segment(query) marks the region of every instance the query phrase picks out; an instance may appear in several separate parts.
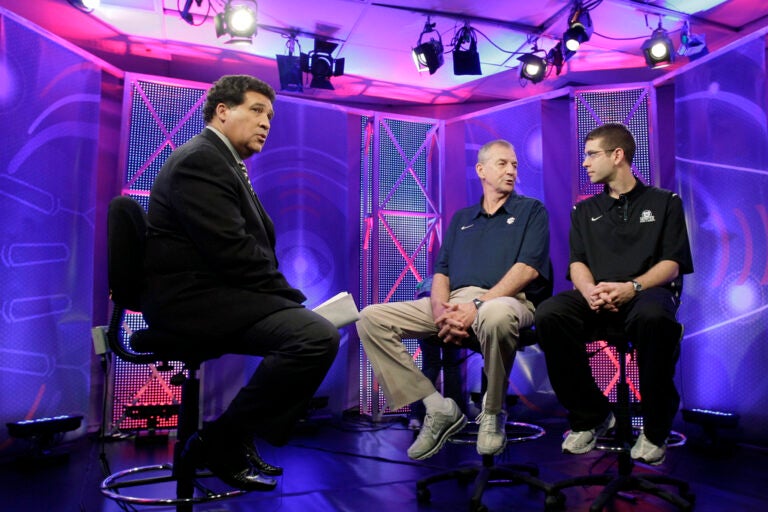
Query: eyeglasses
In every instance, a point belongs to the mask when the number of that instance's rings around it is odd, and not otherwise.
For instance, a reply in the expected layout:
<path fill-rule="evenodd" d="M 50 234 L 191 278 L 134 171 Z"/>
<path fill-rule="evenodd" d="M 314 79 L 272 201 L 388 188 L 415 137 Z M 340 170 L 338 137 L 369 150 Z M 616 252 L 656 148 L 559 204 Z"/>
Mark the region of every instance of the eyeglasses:
<path fill-rule="evenodd" d="M 585 159 L 592 160 L 596 158 L 600 153 L 604 153 L 608 154 L 613 152 L 614 150 L 618 148 L 611 148 L 613 149 L 608 149 L 593 151 L 589 151 L 585 153 Z"/>

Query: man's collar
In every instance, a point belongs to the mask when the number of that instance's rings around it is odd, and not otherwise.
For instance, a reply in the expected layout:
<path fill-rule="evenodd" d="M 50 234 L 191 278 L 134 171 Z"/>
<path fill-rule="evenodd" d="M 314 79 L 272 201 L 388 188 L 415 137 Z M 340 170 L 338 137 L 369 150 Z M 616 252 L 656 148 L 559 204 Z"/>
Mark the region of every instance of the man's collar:
<path fill-rule="evenodd" d="M 509 213 L 511 210 L 511 202 L 517 198 L 518 194 L 513 190 L 497 212 L 494 213 L 494 215 L 499 213 L 502 209 L 505 213 Z M 483 211 L 482 203 L 483 205 L 484 196 L 481 196 L 479 202 L 474 205 L 472 211 L 472 217 L 474 218 L 487 213 Z"/>
<path fill-rule="evenodd" d="M 220 131 L 211 125 L 207 125 L 206 128 L 210 130 L 215 134 L 223 141 L 230 151 L 235 159 L 237 164 L 244 164 L 242 159 L 237 152 L 232 144 L 226 136 Z"/>
<path fill-rule="evenodd" d="M 638 197 L 647 187 L 642 181 L 635 176 L 635 186 L 628 192 L 622 195 L 626 197 L 630 201 L 632 201 Z M 600 194 L 599 200 L 604 207 L 609 207 L 613 202 L 619 200 L 610 196 L 610 191 L 607 184 L 604 186 L 602 194 Z"/>

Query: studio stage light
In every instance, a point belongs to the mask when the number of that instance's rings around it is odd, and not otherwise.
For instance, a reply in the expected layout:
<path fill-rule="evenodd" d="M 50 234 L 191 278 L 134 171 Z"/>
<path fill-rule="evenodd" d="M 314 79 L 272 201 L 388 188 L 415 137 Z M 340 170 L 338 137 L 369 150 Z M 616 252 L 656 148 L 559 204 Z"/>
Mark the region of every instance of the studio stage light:
<path fill-rule="evenodd" d="M 690 30 L 688 22 L 685 22 L 681 33 L 681 44 L 678 50 L 678 55 L 687 57 L 692 61 L 704 56 L 709 53 L 706 43 L 706 38 L 704 34 L 693 34 Z"/>
<path fill-rule="evenodd" d="M 673 44 L 667 32 L 660 25 L 653 33 L 651 37 L 642 44 L 641 49 L 643 52 L 647 65 L 652 68 L 659 68 L 667 66 L 674 61 L 675 53 Z"/>
<path fill-rule="evenodd" d="M 479 54 L 477 50 L 477 40 L 475 30 L 471 28 L 467 21 L 462 28 L 458 30 L 453 40 L 453 59 L 454 75 L 482 75 Z"/>
<path fill-rule="evenodd" d="M 250 44 L 257 31 L 257 4 L 255 0 L 227 0 L 222 12 L 216 14 L 214 21 L 216 34 L 217 38 L 226 35 L 231 36 L 226 44 Z"/>
<path fill-rule="evenodd" d="M 444 63 L 443 46 L 440 34 L 435 29 L 435 23 L 431 23 L 429 16 L 420 35 L 416 45 L 412 50 L 413 59 L 418 71 L 421 72 L 428 70 L 430 75 L 434 74 Z M 430 34 L 430 39 L 427 41 L 422 40 L 426 34 Z M 432 34 L 436 35 L 435 39 Z"/>
<path fill-rule="evenodd" d="M 311 73 L 312 77 L 310 84 L 310 88 L 316 88 L 333 90 L 334 88 L 329 79 L 333 76 L 342 76 L 344 72 L 345 59 L 334 59 L 331 54 L 339 44 L 315 39 L 314 44 L 314 50 L 307 54 L 303 53 L 300 54 L 300 63 L 302 71 Z"/>
<path fill-rule="evenodd" d="M 547 65 L 545 58 L 539 56 L 534 52 L 519 56 L 518 59 L 521 63 L 520 70 L 520 77 L 535 83 L 541 82 L 545 77 Z"/>
<path fill-rule="evenodd" d="M 576 1 L 569 16 L 568 23 L 569 27 L 563 35 L 563 41 L 568 51 L 575 52 L 579 48 L 581 44 L 589 40 L 594 30 L 591 18 L 587 9 L 583 5 L 581 1 Z"/>

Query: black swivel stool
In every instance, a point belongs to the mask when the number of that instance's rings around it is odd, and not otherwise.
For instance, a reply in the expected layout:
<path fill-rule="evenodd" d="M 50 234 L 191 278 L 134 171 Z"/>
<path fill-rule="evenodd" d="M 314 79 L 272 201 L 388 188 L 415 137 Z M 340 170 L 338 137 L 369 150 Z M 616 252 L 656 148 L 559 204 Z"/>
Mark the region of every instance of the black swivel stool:
<path fill-rule="evenodd" d="M 189 338 L 149 329 L 134 331 L 130 337 L 128 347 L 121 341 L 121 326 L 126 310 L 141 312 L 140 298 L 143 268 L 146 227 L 146 215 L 140 204 L 126 196 L 119 196 L 110 202 L 108 216 L 108 272 L 113 309 L 107 335 L 110 348 L 120 359 L 137 364 L 161 363 L 157 370 L 171 370 L 170 361 L 182 361 L 183 369 L 171 378 L 171 384 L 181 386 L 181 402 L 178 415 L 177 438 L 174 447 L 173 464 L 163 464 L 135 467 L 111 474 L 101 484 L 101 493 L 115 501 L 133 504 L 175 506 L 178 512 L 191 512 L 194 504 L 242 495 L 247 491 L 237 489 L 212 490 L 202 484 L 202 480 L 214 476 L 209 472 L 199 471 L 183 461 L 181 455 L 188 439 L 198 429 L 199 417 L 200 385 L 198 373 L 202 361 L 220 356 L 220 354 L 199 354 L 193 360 L 178 349 L 191 344 Z M 175 495 L 156 498 L 160 484 L 170 487 L 175 483 Z"/>
<path fill-rule="evenodd" d="M 623 330 L 607 328 L 598 331 L 591 338 L 595 341 L 604 341 L 609 345 L 615 347 L 619 364 L 619 379 L 617 383 L 617 395 L 614 413 L 616 419 L 615 432 L 616 451 L 618 452 L 618 472 L 578 476 L 552 484 L 547 492 L 546 510 L 559 510 L 565 506 L 565 495 L 560 491 L 565 488 L 596 485 L 605 486 L 590 506 L 590 512 L 601 511 L 613 497 L 628 491 L 638 491 L 654 495 L 686 511 L 693 509 L 695 497 L 690 491 L 688 482 L 670 476 L 659 474 L 651 474 L 637 475 L 632 473 L 634 465 L 630 455 L 630 450 L 633 444 L 633 430 L 630 409 L 630 389 L 627 377 L 626 358 L 633 350 L 631 341 Z M 677 487 L 677 494 L 671 492 L 670 487 Z"/>
<path fill-rule="evenodd" d="M 431 498 L 430 485 L 439 482 L 455 480 L 464 485 L 475 479 L 469 506 L 470 512 L 484 512 L 488 509 L 482 502 L 483 493 L 488 486 L 527 484 L 531 488 L 539 489 L 550 495 L 552 486 L 538 478 L 538 467 L 532 464 L 511 463 L 497 464 L 493 455 L 482 455 L 481 462 L 432 475 L 417 482 L 417 500 L 421 503 L 428 503 Z M 506 425 L 508 444 L 537 439 L 545 434 L 544 429 L 538 425 L 508 421 Z M 462 444 L 475 444 L 477 434 L 476 425 L 471 421 L 460 433 L 447 441 L 451 443 Z M 530 328 L 520 331 L 519 347 L 523 348 L 538 343 L 534 328 Z M 476 340 L 465 347 L 477 352 L 481 350 Z M 443 343 L 435 337 L 434 343 Z"/>

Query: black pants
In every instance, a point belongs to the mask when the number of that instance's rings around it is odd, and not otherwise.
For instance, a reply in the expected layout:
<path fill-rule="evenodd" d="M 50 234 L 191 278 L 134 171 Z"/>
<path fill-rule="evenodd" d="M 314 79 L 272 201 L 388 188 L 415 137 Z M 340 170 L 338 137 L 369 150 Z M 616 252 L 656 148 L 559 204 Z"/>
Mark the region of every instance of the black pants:
<path fill-rule="evenodd" d="M 641 292 L 616 313 L 605 311 L 594 313 L 579 291 L 573 290 L 561 293 L 541 303 L 536 310 L 535 321 L 540 340 L 540 345 L 545 354 L 550 381 L 559 401 L 569 412 L 568 418 L 572 429 L 579 431 L 592 429 L 602 422 L 611 410 L 608 400 L 594 381 L 586 348 L 596 327 L 606 322 L 614 323 L 625 331 L 636 349 L 645 436 L 654 444 L 661 445 L 668 437 L 680 400 L 674 381 L 675 366 L 678 358 L 681 327 L 675 318 L 679 303 L 677 298 L 669 289 L 654 287 Z"/>
<path fill-rule="evenodd" d="M 325 377 L 337 354 L 340 336 L 337 328 L 322 317 L 305 308 L 291 308 L 276 312 L 260 320 L 239 340 L 227 343 L 226 352 L 262 356 L 263 359 L 246 385 L 240 390 L 222 415 L 206 427 L 217 435 L 226 435 L 247 437 L 255 435 L 274 445 L 282 445 L 286 443 L 293 427 L 306 412 L 310 401 Z"/>

